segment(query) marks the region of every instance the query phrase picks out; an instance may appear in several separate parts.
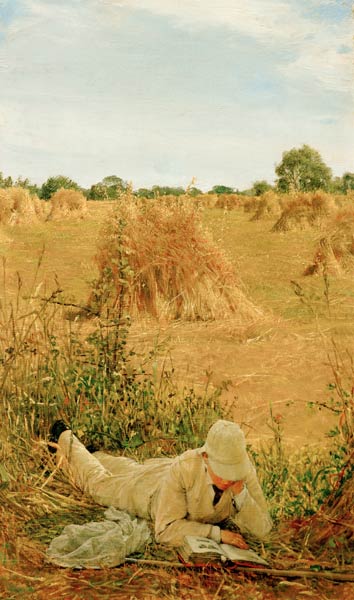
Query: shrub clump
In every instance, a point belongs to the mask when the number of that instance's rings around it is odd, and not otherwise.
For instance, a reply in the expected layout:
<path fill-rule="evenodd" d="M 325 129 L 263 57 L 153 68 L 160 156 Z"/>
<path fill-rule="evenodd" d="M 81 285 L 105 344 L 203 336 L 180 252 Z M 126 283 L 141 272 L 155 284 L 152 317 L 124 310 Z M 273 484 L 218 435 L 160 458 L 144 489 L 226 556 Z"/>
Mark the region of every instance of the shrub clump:
<path fill-rule="evenodd" d="M 37 195 L 31 195 L 27 189 L 20 187 L 12 187 L 8 188 L 0 189 L 0 224 L 5 225 L 15 225 L 31 223 L 40 221 L 44 219 L 45 211 L 45 203 L 39 199 Z"/>
<path fill-rule="evenodd" d="M 87 201 L 84 195 L 79 190 L 62 188 L 53 194 L 50 200 L 50 210 L 47 220 L 59 220 L 66 218 L 80 219 L 84 218 L 87 212 Z"/>
<path fill-rule="evenodd" d="M 96 286 L 88 302 L 100 312 L 107 301 L 113 304 L 124 295 L 127 309 L 131 314 L 144 312 L 157 317 L 192 320 L 206 320 L 225 317 L 237 314 L 242 320 L 255 318 L 261 314 L 242 292 L 232 265 L 213 241 L 208 232 L 202 229 L 198 213 L 194 207 L 179 200 L 167 203 L 162 199 L 143 201 L 128 195 L 122 199 L 105 226 L 96 259 L 100 275 Z"/>
<path fill-rule="evenodd" d="M 285 206 L 279 218 L 271 230 L 274 232 L 281 232 L 302 230 L 314 227 L 320 227 L 336 210 L 336 205 L 332 196 L 322 191 L 318 191 L 313 193 L 296 193 L 293 197 L 289 196 L 289 201 Z"/>
<path fill-rule="evenodd" d="M 335 275 L 339 275 L 342 273 L 354 273 L 354 208 L 338 211 L 329 222 L 326 233 L 320 240 L 312 264 L 306 268 L 304 275 L 308 275 L 317 274 L 321 272 L 329 272 Z"/>

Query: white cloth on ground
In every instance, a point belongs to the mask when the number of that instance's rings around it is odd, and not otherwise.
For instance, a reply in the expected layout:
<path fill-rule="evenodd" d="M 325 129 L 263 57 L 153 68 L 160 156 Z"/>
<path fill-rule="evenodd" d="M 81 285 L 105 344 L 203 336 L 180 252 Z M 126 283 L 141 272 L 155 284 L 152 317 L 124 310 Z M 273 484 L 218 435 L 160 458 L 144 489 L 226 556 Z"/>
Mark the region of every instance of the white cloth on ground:
<path fill-rule="evenodd" d="M 48 559 L 59 566 L 73 568 L 92 568 L 97 569 L 116 566 L 123 563 L 126 557 L 135 552 L 142 552 L 151 540 L 151 534 L 146 521 L 141 519 L 134 519 L 128 514 L 111 507 L 104 512 L 106 519 L 100 522 L 91 522 L 81 525 L 72 524 L 65 527 L 60 535 L 52 540 L 46 554 Z"/>

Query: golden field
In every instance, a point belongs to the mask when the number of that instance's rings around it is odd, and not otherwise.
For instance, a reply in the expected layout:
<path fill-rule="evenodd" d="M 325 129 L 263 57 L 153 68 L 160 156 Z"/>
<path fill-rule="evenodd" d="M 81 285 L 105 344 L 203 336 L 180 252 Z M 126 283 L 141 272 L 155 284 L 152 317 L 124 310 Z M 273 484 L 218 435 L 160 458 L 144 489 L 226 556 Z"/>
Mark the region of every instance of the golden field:
<path fill-rule="evenodd" d="M 201 214 L 202 222 L 233 264 L 243 292 L 263 313 L 251 323 L 244 323 L 235 317 L 205 321 L 171 321 L 140 317 L 134 319 L 130 334 L 133 347 L 140 351 L 154 345 L 156 339 L 163 340 L 164 355 L 160 355 L 161 365 L 167 360 L 178 373 L 180 382 L 203 386 L 209 379 L 215 387 L 227 382 L 221 398 L 232 412 L 235 419 L 243 423 L 252 439 L 269 435 L 267 422 L 270 404 L 276 413 L 282 416 L 289 443 L 300 444 L 317 442 L 329 426 L 329 413 L 310 409 L 308 403 L 325 402 L 328 398 L 327 385 L 334 381 L 330 360 L 334 340 L 342 352 L 351 351 L 354 326 L 354 278 L 348 274 L 339 278 L 329 276 L 327 284 L 321 274 L 309 278 L 302 275 L 312 261 L 321 232 L 316 228 L 280 233 L 272 232 L 274 216 L 252 221 L 249 214 L 240 207 L 229 211 L 216 208 L 205 208 Z M 8 300 L 17 295 L 18 275 L 22 282 L 22 296 L 32 288 L 35 277 L 44 297 L 59 285 L 67 301 L 84 305 L 90 293 L 90 281 L 99 275 L 94 258 L 103 225 L 113 206 L 108 202 L 88 202 L 88 216 L 80 220 L 72 219 L 2 227 L 0 234 L 0 254 L 4 259 L 6 274 L 6 292 Z"/>
<path fill-rule="evenodd" d="M 74 198 L 70 207 L 60 195 L 55 219 L 49 218 L 52 208 L 39 202 L 36 219 L 26 218 L 27 194 L 14 193 L 22 211 L 18 219 L 9 201 L 0 230 L 2 266 L 0 294 L 0 384 L 2 389 L 0 451 L 0 598 L 105 600 L 158 598 L 268 600 L 301 598 L 350 600 L 353 590 L 353 575 L 350 569 L 353 528 L 352 499 L 354 279 L 352 269 L 352 204 L 350 198 L 328 198 L 322 194 L 282 200 L 281 210 L 273 210 L 277 199 L 272 193 L 260 200 L 236 198 L 231 203 L 197 199 L 194 206 L 176 205 L 173 197 L 146 205 L 128 195 L 122 205 Z M 305 570 L 305 577 L 279 575 L 265 578 L 225 571 L 202 571 L 180 569 L 174 553 L 152 544 L 142 558 L 159 563 L 124 564 L 116 569 L 74 571 L 60 569 L 48 563 L 44 550 L 67 523 L 81 523 L 100 517 L 101 508 L 72 486 L 69 478 L 57 469 L 47 446 L 48 429 L 56 417 L 66 418 L 82 440 L 138 458 L 175 454 L 192 445 L 200 445 L 210 422 L 220 415 L 233 418 L 244 427 L 275 525 L 267 542 L 253 542 L 276 569 Z M 337 571 L 337 582 L 312 575 L 317 568 Z M 121 311 L 131 308 L 131 322 Z M 280 232 L 273 225 L 281 221 Z"/>

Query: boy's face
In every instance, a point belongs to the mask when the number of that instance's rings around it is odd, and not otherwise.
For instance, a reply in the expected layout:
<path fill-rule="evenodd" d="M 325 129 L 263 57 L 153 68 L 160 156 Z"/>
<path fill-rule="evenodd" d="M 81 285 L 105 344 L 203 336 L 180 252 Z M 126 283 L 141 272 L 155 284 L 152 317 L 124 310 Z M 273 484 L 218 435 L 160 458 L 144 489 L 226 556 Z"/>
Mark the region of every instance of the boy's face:
<path fill-rule="evenodd" d="M 208 472 L 213 483 L 217 488 L 223 491 L 227 490 L 229 488 L 235 484 L 235 481 L 231 480 L 232 481 L 223 479 L 214 473 L 210 466 L 208 461 L 208 457 L 206 453 L 203 453 L 203 458 L 206 464 Z"/>

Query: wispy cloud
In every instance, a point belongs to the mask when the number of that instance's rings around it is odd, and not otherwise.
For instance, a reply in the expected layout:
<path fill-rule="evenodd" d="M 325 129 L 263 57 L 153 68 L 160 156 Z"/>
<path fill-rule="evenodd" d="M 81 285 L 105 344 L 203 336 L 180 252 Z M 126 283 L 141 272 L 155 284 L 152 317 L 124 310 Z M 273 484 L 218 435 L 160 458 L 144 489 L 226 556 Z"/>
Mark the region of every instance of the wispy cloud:
<path fill-rule="evenodd" d="M 217 182 L 243 187 L 256 178 L 273 178 L 275 165 L 284 149 L 305 142 L 318 148 L 339 173 L 349 166 L 350 148 L 354 149 L 348 133 L 351 47 L 351 24 L 328 0 L 131 0 L 11 0 L 11 9 L 3 23 L 3 37 L 0 41 L 0 95 L 1 170 L 31 176 L 38 181 L 61 171 L 87 185 L 112 171 L 140 185 L 162 183 L 186 183 L 194 175 L 207 186 Z M 331 9 L 331 14 L 319 12 L 319 7 Z M 0 7 L 9 5 L 10 0 L 0 0 Z"/>
<path fill-rule="evenodd" d="M 343 44 L 351 46 L 352 28 L 350 14 L 350 8 L 347 3 L 347 22 L 333 20 L 331 14 L 328 20 L 316 18 L 311 8 L 338 5 L 334 0 L 307 0 L 302 1 L 268 0 L 222 0 L 218 3 L 213 0 L 141 0 L 120 0 L 119 4 L 139 11 L 144 10 L 173 19 L 176 26 L 193 29 L 222 27 L 253 39 L 258 43 L 289 56 L 285 66 L 281 63 L 279 67 L 283 77 L 293 80 L 306 80 L 311 76 L 315 82 L 325 87 L 347 89 L 350 84 L 351 70 L 350 56 L 342 54 L 340 48 Z M 113 6 L 116 0 L 110 0 Z"/>

